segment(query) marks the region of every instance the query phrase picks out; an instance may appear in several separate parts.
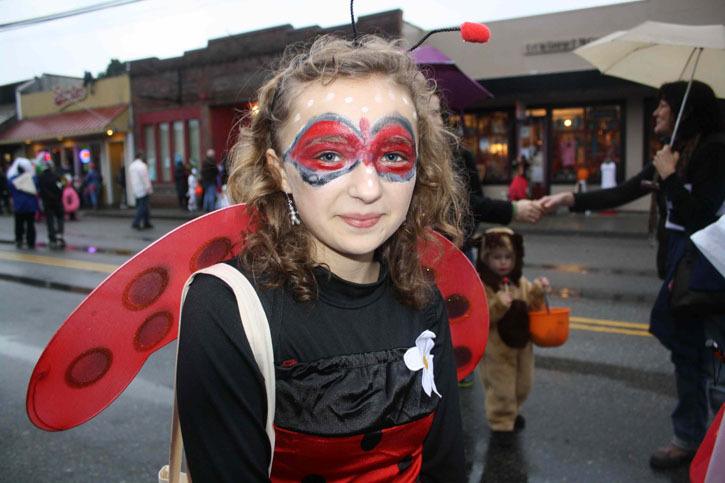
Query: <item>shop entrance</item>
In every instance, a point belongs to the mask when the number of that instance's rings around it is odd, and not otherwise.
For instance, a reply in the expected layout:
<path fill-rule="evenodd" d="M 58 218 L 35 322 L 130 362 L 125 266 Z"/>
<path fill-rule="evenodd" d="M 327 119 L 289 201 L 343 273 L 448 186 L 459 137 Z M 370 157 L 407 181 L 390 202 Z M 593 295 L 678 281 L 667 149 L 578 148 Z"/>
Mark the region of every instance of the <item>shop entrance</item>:
<path fill-rule="evenodd" d="M 111 179 L 108 184 L 111 188 L 111 199 L 109 200 L 111 204 L 116 204 L 125 205 L 125 194 L 117 181 L 119 178 L 120 171 L 124 170 L 124 142 L 108 142 L 109 152 L 109 158 Z"/>

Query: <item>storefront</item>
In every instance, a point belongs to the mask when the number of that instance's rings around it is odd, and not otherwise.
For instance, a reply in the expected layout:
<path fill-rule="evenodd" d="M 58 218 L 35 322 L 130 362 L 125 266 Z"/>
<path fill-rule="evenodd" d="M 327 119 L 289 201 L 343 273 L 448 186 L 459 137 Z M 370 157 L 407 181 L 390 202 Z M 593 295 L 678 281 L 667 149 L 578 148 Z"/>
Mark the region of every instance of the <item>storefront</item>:
<path fill-rule="evenodd" d="M 76 79 L 68 85 L 42 89 L 34 88 L 32 81 L 25 86 L 26 93 L 20 86 L 18 110 L 21 118 L 0 133 L 0 145 L 16 146 L 13 153 L 33 159 L 40 151 L 49 151 L 56 165 L 62 172 L 72 176 L 77 187 L 82 187 L 84 178 L 92 167 L 100 173 L 102 180 L 100 202 L 105 205 L 118 204 L 123 198 L 121 186 L 115 181 L 120 171 L 124 169 L 124 159 L 130 155 L 127 139 L 129 124 L 129 80 L 127 75 L 95 80 L 92 84 L 83 85 L 83 79 Z"/>
<path fill-rule="evenodd" d="M 428 42 L 452 58 L 463 71 L 483 84 L 495 97 L 452 118 L 463 126 L 464 145 L 474 153 L 487 195 L 504 198 L 512 176 L 512 165 L 519 156 L 525 157 L 530 164 L 529 178 L 533 197 L 573 189 L 578 178 L 586 179 L 589 189 L 597 189 L 601 182 L 600 166 L 609 159 L 615 163 L 618 183 L 637 173 L 662 144 L 652 133 L 652 114 L 656 101 L 656 89 L 600 74 L 571 51 L 608 33 L 633 27 L 647 20 L 691 24 L 711 24 L 723 17 L 720 3 L 713 0 L 693 0 L 683 12 L 680 2 L 673 0 L 645 0 L 635 2 L 487 23 L 492 33 L 490 42 L 484 47 L 462 44 L 455 34 L 443 34 L 431 37 Z M 635 210 L 648 210 L 648 200 L 643 199 L 626 206 Z"/>

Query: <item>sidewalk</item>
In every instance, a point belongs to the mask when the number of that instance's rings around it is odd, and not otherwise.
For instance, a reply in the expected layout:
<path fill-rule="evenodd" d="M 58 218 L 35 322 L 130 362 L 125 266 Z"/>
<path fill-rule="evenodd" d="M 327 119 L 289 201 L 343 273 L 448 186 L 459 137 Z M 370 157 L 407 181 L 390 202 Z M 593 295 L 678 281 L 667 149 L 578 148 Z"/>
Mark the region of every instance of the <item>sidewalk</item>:
<path fill-rule="evenodd" d="M 557 213 L 545 217 L 536 225 L 521 223 L 514 223 L 510 226 L 515 230 L 525 234 L 560 236 L 574 236 L 616 238 L 647 238 L 648 213 L 626 211 L 610 214 L 592 213 L 588 216 L 582 213 L 571 213 L 566 210 L 561 210 Z M 192 213 L 176 208 L 151 208 L 151 219 L 179 220 L 181 223 L 202 215 L 203 211 Z M 87 217 L 125 218 L 131 221 L 134 217 L 135 209 L 104 208 L 97 211 L 86 210 L 83 214 Z"/>
<path fill-rule="evenodd" d="M 649 236 L 647 232 L 649 212 L 620 211 L 607 213 L 592 212 L 589 216 L 582 213 L 572 213 L 567 210 L 561 210 L 555 214 L 543 217 L 539 223 L 535 225 L 520 223 L 514 223 L 510 226 L 523 234 L 562 236 L 574 236 L 616 238 L 640 238 L 645 239 Z"/>

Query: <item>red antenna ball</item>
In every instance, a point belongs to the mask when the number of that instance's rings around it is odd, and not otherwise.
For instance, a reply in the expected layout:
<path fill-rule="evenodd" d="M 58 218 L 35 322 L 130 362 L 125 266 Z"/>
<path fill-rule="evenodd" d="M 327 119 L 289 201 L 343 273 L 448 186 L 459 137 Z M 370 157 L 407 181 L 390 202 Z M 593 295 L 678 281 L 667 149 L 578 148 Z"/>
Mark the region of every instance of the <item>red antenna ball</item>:
<path fill-rule="evenodd" d="M 490 30 L 486 25 L 479 23 L 465 22 L 461 24 L 460 33 L 463 40 L 467 42 L 482 43 L 486 43 L 490 38 Z"/>

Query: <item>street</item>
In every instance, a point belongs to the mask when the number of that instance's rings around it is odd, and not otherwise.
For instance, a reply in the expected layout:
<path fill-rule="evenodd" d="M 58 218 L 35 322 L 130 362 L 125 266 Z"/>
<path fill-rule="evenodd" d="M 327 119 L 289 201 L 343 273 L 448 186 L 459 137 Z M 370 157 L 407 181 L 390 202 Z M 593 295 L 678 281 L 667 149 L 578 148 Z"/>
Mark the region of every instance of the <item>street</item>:
<path fill-rule="evenodd" d="M 537 348 L 534 388 L 522 411 L 527 423 L 513 447 L 505 450 L 489 445 L 489 432 L 484 418 L 482 386 L 478 378 L 472 388 L 460 388 L 469 481 L 608 482 L 688 481 L 686 469 L 657 474 L 647 466 L 650 453 L 671 438 L 670 413 L 675 403 L 674 379 L 667 352 L 646 330 L 650 308 L 659 287 L 654 266 L 655 250 L 644 235 L 616 232 L 617 221 L 636 223 L 622 214 L 605 221 L 614 228 L 603 234 L 592 229 L 575 236 L 572 226 L 598 222 L 580 217 L 557 228 L 543 223 L 541 227 L 523 227 L 526 252 L 524 274 L 530 279 L 540 275 L 549 277 L 554 291 L 550 305 L 571 307 L 571 331 L 569 341 L 560 348 Z M 152 481 L 168 456 L 168 445 L 175 344 L 170 344 L 152 356 L 131 385 L 108 409 L 81 427 L 53 434 L 34 428 L 25 415 L 25 390 L 36 359 L 63 320 L 111 271 L 149 243 L 180 224 L 181 220 L 153 218 L 154 229 L 138 232 L 130 228 L 130 218 L 87 216 L 66 225 L 67 251 L 52 251 L 42 244 L 34 251 L 14 249 L 12 216 L 0 216 L 0 385 L 0 452 L 4 464 L 0 481 Z M 44 224 L 38 223 L 38 242 L 47 242 Z"/>

